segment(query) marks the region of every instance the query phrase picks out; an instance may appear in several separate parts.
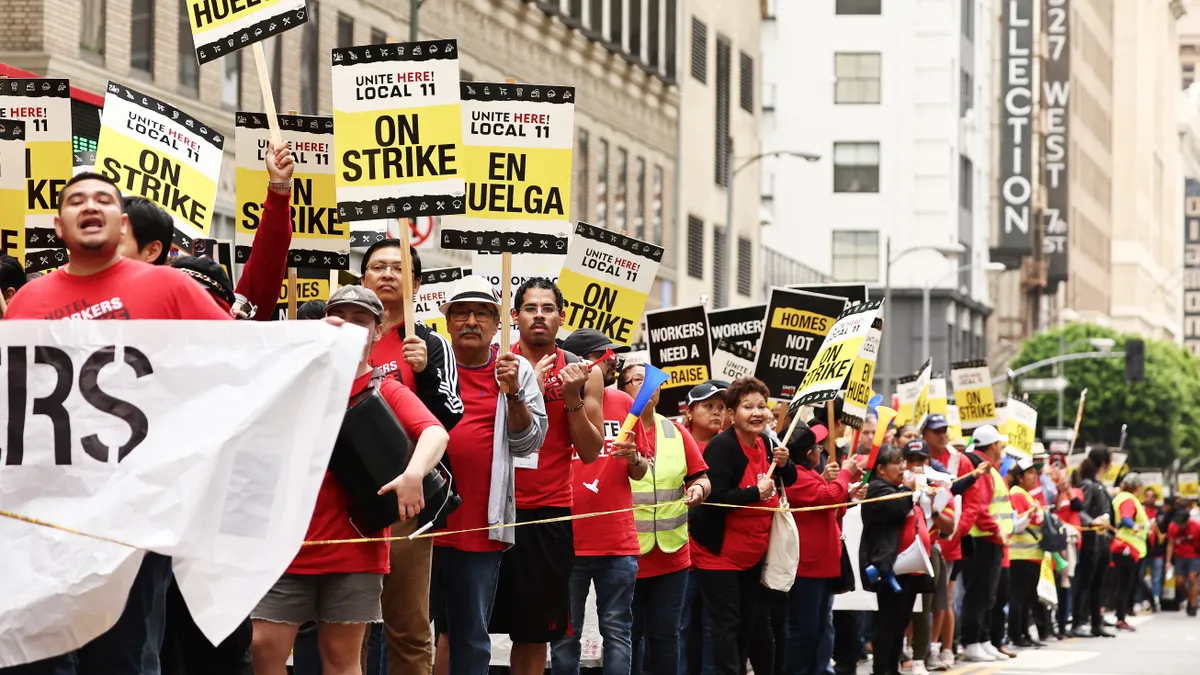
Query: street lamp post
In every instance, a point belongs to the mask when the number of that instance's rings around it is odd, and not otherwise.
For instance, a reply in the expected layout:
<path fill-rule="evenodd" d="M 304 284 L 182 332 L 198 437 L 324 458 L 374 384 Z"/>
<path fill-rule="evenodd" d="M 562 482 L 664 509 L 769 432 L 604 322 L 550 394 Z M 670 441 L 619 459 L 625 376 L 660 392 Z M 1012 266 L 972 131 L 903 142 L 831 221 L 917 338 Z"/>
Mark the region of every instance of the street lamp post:
<path fill-rule="evenodd" d="M 820 155 L 805 152 L 785 150 L 760 153 L 749 158 L 738 167 L 734 168 L 734 144 L 732 136 L 727 138 L 728 147 L 726 172 L 727 204 L 725 226 L 726 241 L 723 253 L 724 271 L 726 278 L 719 281 L 725 288 L 725 298 L 714 298 L 714 304 L 720 306 L 729 306 L 728 291 L 729 277 L 737 277 L 730 273 L 732 266 L 732 252 L 734 245 L 734 231 L 733 227 L 734 211 L 734 177 L 744 169 L 767 157 L 787 156 L 800 158 L 810 162 L 815 162 L 821 159 Z M 725 302 L 718 304 L 721 299 Z"/>
<path fill-rule="evenodd" d="M 886 321 L 887 314 L 891 306 L 891 294 L 890 271 L 894 263 L 910 253 L 923 250 L 930 251 L 935 251 L 941 254 L 947 259 L 956 259 L 965 252 L 965 247 L 960 244 L 940 245 L 918 245 L 903 250 L 893 257 L 891 253 L 891 239 L 888 235 L 885 246 L 885 281 L 883 313 Z M 884 358 L 880 364 L 886 380 L 886 390 L 889 394 L 893 389 L 891 373 L 892 364 L 889 355 L 891 350 L 885 349 L 882 354 Z"/>
<path fill-rule="evenodd" d="M 1065 355 L 1068 349 L 1073 349 L 1086 344 L 1102 352 L 1108 352 L 1112 350 L 1116 343 L 1112 338 L 1089 338 L 1085 340 L 1077 341 L 1068 346 L 1065 342 L 1065 332 L 1060 327 L 1059 343 L 1059 357 Z M 1057 393 L 1057 426 L 1062 428 L 1064 413 L 1064 389 L 1060 388 Z M 1061 362 L 1055 362 L 1054 367 L 1054 373 L 1056 377 L 1061 376 L 1063 371 Z"/>
<path fill-rule="evenodd" d="M 980 265 L 974 263 L 961 266 L 955 270 L 939 279 L 932 284 L 927 281 L 923 288 L 922 307 L 923 324 L 922 337 L 922 351 L 923 359 L 928 361 L 931 357 L 930 348 L 931 292 L 933 286 L 940 284 L 949 278 L 956 277 L 963 272 L 971 270 Z M 987 271 L 1003 271 L 1008 268 L 1002 263 L 996 262 L 990 262 L 981 266 Z"/>

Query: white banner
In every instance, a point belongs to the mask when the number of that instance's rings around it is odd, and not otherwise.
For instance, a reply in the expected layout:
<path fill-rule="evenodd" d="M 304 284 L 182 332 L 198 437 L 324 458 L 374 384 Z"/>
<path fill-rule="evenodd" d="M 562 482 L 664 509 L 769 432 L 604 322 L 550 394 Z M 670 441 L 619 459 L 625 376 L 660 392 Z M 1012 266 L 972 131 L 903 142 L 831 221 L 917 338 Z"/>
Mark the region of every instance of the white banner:
<path fill-rule="evenodd" d="M 0 510 L 128 544 L 121 545 L 0 516 L 5 563 L 0 579 L 0 666 L 14 666 L 70 652 L 97 637 L 117 621 L 146 550 L 172 557 L 175 576 L 194 619 L 210 641 L 218 644 L 244 620 L 293 560 L 303 541 L 367 337 L 358 326 L 332 327 L 322 322 L 0 321 L 0 342 L 7 345 L 0 371 L 0 412 L 9 433 L 0 453 Z"/>

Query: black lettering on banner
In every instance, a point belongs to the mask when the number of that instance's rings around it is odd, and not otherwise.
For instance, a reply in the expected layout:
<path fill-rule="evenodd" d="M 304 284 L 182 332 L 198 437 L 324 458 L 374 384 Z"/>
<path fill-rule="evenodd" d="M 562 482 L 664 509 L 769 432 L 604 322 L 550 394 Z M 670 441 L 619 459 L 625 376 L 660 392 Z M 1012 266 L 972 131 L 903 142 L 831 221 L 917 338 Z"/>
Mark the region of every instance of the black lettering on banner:
<path fill-rule="evenodd" d="M 0 255 L 14 255 L 18 246 L 18 242 L 20 237 L 18 231 L 14 230 L 4 229 L 0 231 Z"/>
<path fill-rule="evenodd" d="M 337 227 L 339 221 L 336 208 L 328 207 L 313 207 L 312 178 L 296 178 L 293 183 L 291 215 L 292 230 L 294 234 L 311 235 L 343 236 L 345 232 L 343 228 Z M 256 230 L 261 221 L 262 205 L 253 201 L 242 204 L 243 227 L 252 231 Z"/>
<path fill-rule="evenodd" d="M 193 25 L 203 28 L 208 25 L 225 19 L 232 15 L 236 15 L 253 9 L 261 4 L 263 0 L 192 0 L 189 4 L 192 13 Z"/>
<path fill-rule="evenodd" d="M 768 304 L 760 318 L 762 329 L 761 343 L 756 353 L 753 375 L 766 384 L 773 398 L 790 400 L 802 384 L 814 358 L 821 349 L 824 339 L 840 314 L 846 309 L 846 298 L 772 287 Z"/>
<path fill-rule="evenodd" d="M 72 465 L 72 443 L 70 415 L 64 404 L 74 385 L 74 366 L 69 355 L 58 347 L 34 346 L 34 364 L 52 366 L 57 376 L 52 393 L 33 401 L 32 415 L 43 415 L 52 422 L 55 465 Z M 115 362 L 115 346 L 107 346 L 91 354 L 85 361 L 80 372 L 79 385 L 81 397 L 94 408 L 125 421 L 131 428 L 131 437 L 118 451 L 118 461 L 122 460 L 148 436 L 149 420 L 142 410 L 103 391 L 98 384 L 99 371 L 105 366 Z M 24 459 L 28 378 L 27 345 L 14 345 L 7 348 L 6 378 L 9 396 L 7 446 L 4 464 L 11 466 L 23 465 Z M 154 372 L 149 360 L 141 351 L 131 347 L 124 347 L 124 362 L 133 368 L 136 377 L 141 378 Z M 81 443 L 88 456 L 103 462 L 108 462 L 109 450 L 94 433 L 81 438 Z"/>
<path fill-rule="evenodd" d="M 613 340 L 624 343 L 631 341 L 634 324 L 633 319 L 620 316 L 614 313 L 617 299 L 620 289 L 613 287 L 608 287 L 592 282 L 585 288 L 582 302 L 567 301 L 565 308 L 567 323 L 576 329 L 591 328 L 598 330 Z"/>
<path fill-rule="evenodd" d="M 208 211 L 208 206 L 197 201 L 193 197 L 182 192 L 179 187 L 181 167 L 169 157 L 161 156 L 148 149 L 144 149 L 139 156 L 137 167 L 132 167 L 112 157 L 106 157 L 100 172 L 115 182 L 123 191 L 144 197 L 156 203 L 202 230 Z"/>
<path fill-rule="evenodd" d="M 455 158 L 453 143 L 422 146 L 420 142 L 420 131 L 419 112 L 408 115 L 400 114 L 395 116 L 383 115 L 377 118 L 374 126 L 375 138 L 378 147 L 346 150 L 343 154 L 343 164 L 347 167 L 343 172 L 343 178 L 348 182 L 357 182 L 361 180 L 389 180 L 397 178 L 410 178 L 433 177 L 457 175 L 457 170 L 453 165 Z"/>
<path fill-rule="evenodd" d="M 716 349 L 719 342 L 723 340 L 752 352 L 757 351 L 763 330 L 766 305 L 750 306 L 717 310 L 708 312 L 709 327 L 712 340 L 712 349 Z"/>
<path fill-rule="evenodd" d="M 691 387 L 711 378 L 712 362 L 707 316 L 703 306 L 693 306 L 648 312 L 645 316 L 647 337 L 647 348 L 650 353 L 650 363 L 668 373 L 672 378 L 661 388 L 656 411 L 665 416 L 678 416 Z"/>
<path fill-rule="evenodd" d="M 25 160 L 27 184 L 27 211 L 44 210 L 57 210 L 59 206 L 60 191 L 65 187 L 67 179 L 49 179 L 45 178 L 35 179 L 32 174 L 31 150 L 27 147 Z"/>
<path fill-rule="evenodd" d="M 488 182 L 467 184 L 468 206 L 469 210 L 502 213 L 522 213 L 566 217 L 560 189 L 555 185 L 544 191 L 542 185 L 517 185 L 526 181 L 527 165 L 527 155 L 510 152 L 491 152 L 488 161 Z"/>

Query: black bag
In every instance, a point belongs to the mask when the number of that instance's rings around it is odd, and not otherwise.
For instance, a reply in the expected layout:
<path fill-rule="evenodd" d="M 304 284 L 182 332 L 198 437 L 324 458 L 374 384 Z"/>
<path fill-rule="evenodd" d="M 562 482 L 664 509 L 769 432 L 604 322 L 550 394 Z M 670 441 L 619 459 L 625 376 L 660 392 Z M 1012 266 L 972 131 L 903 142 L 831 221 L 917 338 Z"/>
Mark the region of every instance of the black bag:
<path fill-rule="evenodd" d="M 351 502 L 351 518 L 362 533 L 375 532 L 389 527 L 400 520 L 397 499 L 394 493 L 378 494 L 378 490 L 404 472 L 412 456 L 413 444 L 378 389 L 378 384 L 383 378 L 381 371 L 375 370 L 369 387 L 352 398 L 342 423 L 328 468 L 346 492 Z M 442 521 L 461 504 L 461 498 L 454 492 L 442 471 L 435 467 L 423 480 L 425 507 L 417 518 L 421 526 L 437 518 Z"/>
<path fill-rule="evenodd" d="M 855 577 L 852 563 L 843 536 L 841 549 L 841 573 L 839 578 L 834 581 L 833 588 L 834 594 L 842 594 L 854 591 L 856 587 Z"/>
<path fill-rule="evenodd" d="M 1039 544 L 1043 551 L 1051 553 L 1060 553 L 1066 550 L 1068 543 L 1068 538 L 1062 523 L 1060 519 L 1053 513 L 1047 511 L 1043 522 Z"/>

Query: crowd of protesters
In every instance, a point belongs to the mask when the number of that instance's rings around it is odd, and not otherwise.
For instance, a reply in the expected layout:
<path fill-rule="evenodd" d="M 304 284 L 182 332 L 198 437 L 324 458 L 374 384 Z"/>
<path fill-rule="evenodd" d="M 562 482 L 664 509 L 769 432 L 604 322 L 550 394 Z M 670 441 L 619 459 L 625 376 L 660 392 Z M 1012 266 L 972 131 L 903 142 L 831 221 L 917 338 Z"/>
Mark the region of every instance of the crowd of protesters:
<path fill-rule="evenodd" d="M 843 424 L 841 405 L 793 410 L 772 403 L 772 393 L 760 380 L 710 381 L 692 387 L 678 418 L 656 413 L 657 390 L 643 411 L 632 410 L 647 377 L 645 365 L 624 362 L 624 348 L 593 329 L 580 329 L 559 342 L 565 299 L 551 279 L 532 277 L 512 294 L 518 340 L 503 354 L 494 340 L 508 325 L 497 290 L 482 276 L 462 278 L 442 305 L 447 335 L 404 322 L 404 277 L 420 287 L 421 259 L 411 250 L 407 270 L 399 241 L 386 239 L 365 252 L 359 285 L 340 287 L 325 303 L 302 306 L 301 317 L 362 326 L 369 332 L 352 393 L 377 390 L 415 445 L 408 468 L 380 491 L 395 493 L 401 519 L 387 530 L 365 533 L 354 523 L 346 490 L 328 473 L 321 485 L 306 540 L 370 539 L 364 543 L 306 546 L 233 636 L 215 646 L 199 634 L 171 577 L 170 560 L 148 554 L 123 613 L 112 630 L 73 654 L 8 670 L 13 673 L 281 673 L 313 674 L 483 675 L 492 661 L 492 633 L 512 638 L 509 666 L 515 675 L 579 673 L 587 597 L 593 588 L 605 675 L 740 675 L 853 673 L 869 655 L 876 675 L 949 669 L 957 660 L 991 662 L 1068 637 L 1107 638 L 1135 629 L 1126 620 L 1139 607 L 1157 612 L 1170 577 L 1190 616 L 1195 616 L 1200 562 L 1200 515 L 1193 504 L 1160 499 L 1131 473 L 1113 487 L 1098 481 L 1112 462 L 1109 450 L 1095 447 L 1073 472 L 1061 456 L 1014 456 L 996 427 L 980 426 L 967 438 L 952 438 L 942 414 L 884 430 L 873 466 L 869 464 L 877 420 L 869 414 L 858 431 Z M 266 153 L 270 182 L 258 238 L 236 288 L 223 268 L 208 258 L 177 258 L 167 267 L 172 228 L 166 212 L 143 200 L 127 199 L 103 176 L 82 173 L 65 186 L 56 227 L 71 256 L 66 267 L 29 281 L 14 260 L 0 260 L 0 308 L 8 319 L 268 319 L 285 273 L 292 160 L 285 148 Z M 793 510 L 799 542 L 794 585 L 786 592 L 763 586 L 764 569 L 782 496 Z M 462 505 L 450 513 L 428 513 L 421 479 L 435 469 L 449 476 Z M 836 596 L 859 589 L 876 594 L 877 612 L 835 610 Z M 847 542 L 842 528 L 850 509 L 861 509 L 862 537 Z"/>

